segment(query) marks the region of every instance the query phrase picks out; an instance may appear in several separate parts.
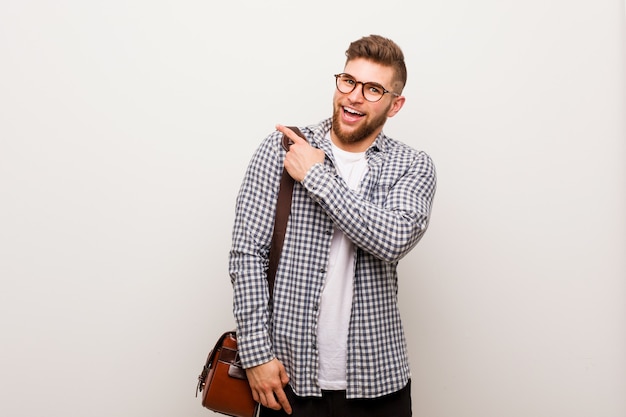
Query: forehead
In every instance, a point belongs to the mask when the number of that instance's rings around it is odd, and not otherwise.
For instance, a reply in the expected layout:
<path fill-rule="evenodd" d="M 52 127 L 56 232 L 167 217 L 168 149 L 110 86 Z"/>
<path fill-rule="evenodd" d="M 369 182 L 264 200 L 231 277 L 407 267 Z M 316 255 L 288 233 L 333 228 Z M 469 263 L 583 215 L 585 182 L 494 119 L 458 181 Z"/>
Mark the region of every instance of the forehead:
<path fill-rule="evenodd" d="M 369 82 L 375 82 L 385 86 L 390 85 L 393 79 L 393 69 L 388 66 L 384 66 L 362 58 L 358 58 L 348 61 L 345 66 L 344 72 L 349 74 L 356 78 L 358 81 Z"/>

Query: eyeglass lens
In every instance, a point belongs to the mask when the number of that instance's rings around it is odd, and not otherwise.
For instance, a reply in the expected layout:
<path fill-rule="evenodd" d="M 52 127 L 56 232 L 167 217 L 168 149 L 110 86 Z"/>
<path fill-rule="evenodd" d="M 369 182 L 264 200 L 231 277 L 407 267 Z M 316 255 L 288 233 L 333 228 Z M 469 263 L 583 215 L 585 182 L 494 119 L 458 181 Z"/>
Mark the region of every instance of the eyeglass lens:
<path fill-rule="evenodd" d="M 372 102 L 379 101 L 383 96 L 386 90 L 382 86 L 376 83 L 368 82 L 362 83 L 364 82 L 357 81 L 351 76 L 347 74 L 338 74 L 336 77 L 336 81 L 337 89 L 342 93 L 347 94 L 352 92 L 356 88 L 358 84 L 362 84 L 362 92 L 365 99 Z"/>

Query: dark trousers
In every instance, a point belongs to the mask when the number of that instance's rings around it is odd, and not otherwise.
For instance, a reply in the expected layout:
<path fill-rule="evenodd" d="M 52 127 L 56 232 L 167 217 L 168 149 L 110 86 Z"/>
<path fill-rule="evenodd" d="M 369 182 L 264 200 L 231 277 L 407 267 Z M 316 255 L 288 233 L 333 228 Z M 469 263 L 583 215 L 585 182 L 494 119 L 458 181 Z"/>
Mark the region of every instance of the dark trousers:
<path fill-rule="evenodd" d="M 300 397 L 295 395 L 289 386 L 285 387 L 285 392 L 293 410 L 291 417 L 412 417 L 410 382 L 400 391 L 385 396 L 371 399 L 346 399 L 346 391 L 323 391 L 322 397 Z M 261 406 L 259 417 L 285 417 L 289 416 L 282 409 L 277 411 Z"/>

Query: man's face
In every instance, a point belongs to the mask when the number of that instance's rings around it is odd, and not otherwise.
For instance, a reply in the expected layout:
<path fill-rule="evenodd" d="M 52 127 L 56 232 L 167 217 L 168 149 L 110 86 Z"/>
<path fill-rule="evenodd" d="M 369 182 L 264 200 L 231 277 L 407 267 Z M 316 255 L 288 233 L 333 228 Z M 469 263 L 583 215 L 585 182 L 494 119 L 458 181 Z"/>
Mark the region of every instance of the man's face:
<path fill-rule="evenodd" d="M 404 102 L 404 97 L 398 97 L 392 94 L 384 94 L 380 100 L 376 102 L 367 101 L 363 95 L 362 84 L 358 83 L 353 91 L 345 94 L 335 89 L 333 100 L 332 136 L 339 146 L 343 145 L 346 150 L 363 151 L 373 142 L 382 129 L 388 117 L 394 116 L 400 109 Z M 351 75 L 355 80 L 363 82 L 373 82 L 381 85 L 387 89 L 393 91 L 392 85 L 393 73 L 392 68 L 380 65 L 364 59 L 356 59 L 348 62 L 343 72 Z"/>

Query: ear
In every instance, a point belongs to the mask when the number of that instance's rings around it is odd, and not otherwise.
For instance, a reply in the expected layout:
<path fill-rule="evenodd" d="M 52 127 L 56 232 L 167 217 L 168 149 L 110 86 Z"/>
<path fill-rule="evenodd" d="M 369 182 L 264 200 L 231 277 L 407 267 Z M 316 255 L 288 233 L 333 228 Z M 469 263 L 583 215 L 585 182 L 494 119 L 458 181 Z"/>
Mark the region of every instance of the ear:
<path fill-rule="evenodd" d="M 392 117 L 396 115 L 404 105 L 406 99 L 404 96 L 394 97 L 394 101 L 387 114 L 387 117 Z"/>

